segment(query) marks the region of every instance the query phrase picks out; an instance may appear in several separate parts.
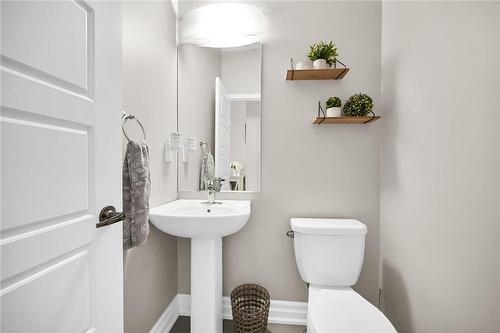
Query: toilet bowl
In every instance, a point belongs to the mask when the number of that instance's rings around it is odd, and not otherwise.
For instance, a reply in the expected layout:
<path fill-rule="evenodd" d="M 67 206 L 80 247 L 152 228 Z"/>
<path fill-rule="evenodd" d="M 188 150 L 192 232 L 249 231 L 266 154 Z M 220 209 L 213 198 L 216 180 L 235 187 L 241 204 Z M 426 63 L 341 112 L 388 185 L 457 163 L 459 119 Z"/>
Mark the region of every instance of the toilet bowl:
<path fill-rule="evenodd" d="M 379 310 L 360 295 L 350 288 L 330 288 L 310 286 L 309 291 L 308 314 L 308 322 L 307 333 L 396 333 L 396 331 L 388 319 Z"/>
<path fill-rule="evenodd" d="M 397 333 L 395 329 L 383 313 L 351 288 L 358 280 L 363 261 L 365 240 L 367 229 L 363 223 L 352 219 L 333 219 L 293 218 L 290 223 L 294 234 L 294 245 L 296 262 L 301 276 L 304 281 L 309 283 L 307 325 L 307 333 Z"/>

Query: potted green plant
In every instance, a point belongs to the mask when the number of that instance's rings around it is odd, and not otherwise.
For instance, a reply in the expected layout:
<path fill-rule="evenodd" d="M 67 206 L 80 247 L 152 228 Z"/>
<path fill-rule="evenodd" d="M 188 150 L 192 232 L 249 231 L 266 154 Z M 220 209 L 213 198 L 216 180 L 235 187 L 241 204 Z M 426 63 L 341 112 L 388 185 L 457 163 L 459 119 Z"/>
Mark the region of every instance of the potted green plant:
<path fill-rule="evenodd" d="M 344 115 L 349 116 L 364 116 L 368 115 L 372 111 L 374 104 L 372 98 L 366 94 L 362 93 L 358 93 L 349 97 L 349 98 L 344 104 L 343 111 Z"/>
<path fill-rule="evenodd" d="M 311 45 L 309 50 L 308 57 L 313 63 L 313 69 L 326 69 L 327 67 L 331 67 L 334 63 L 338 55 L 336 45 L 331 41 L 328 43 L 321 41 L 315 44 Z"/>
<path fill-rule="evenodd" d="M 335 96 L 329 98 L 326 103 L 326 111 L 327 117 L 340 117 L 341 115 L 341 107 L 342 103 L 340 98 Z"/>

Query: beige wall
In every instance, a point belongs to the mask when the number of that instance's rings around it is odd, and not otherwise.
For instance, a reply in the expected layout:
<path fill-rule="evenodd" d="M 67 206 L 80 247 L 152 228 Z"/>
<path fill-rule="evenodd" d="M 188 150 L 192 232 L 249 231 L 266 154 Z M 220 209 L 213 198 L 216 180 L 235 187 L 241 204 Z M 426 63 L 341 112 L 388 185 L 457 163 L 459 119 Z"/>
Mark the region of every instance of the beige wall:
<path fill-rule="evenodd" d="M 175 131 L 177 126 L 176 111 L 176 42 L 175 15 L 169 1 L 124 1 L 123 7 L 123 106 L 125 111 L 135 114 L 145 127 L 147 134 L 147 141 L 151 151 L 151 175 L 152 185 L 150 203 L 151 207 L 176 199 L 176 164 L 163 162 L 163 146 L 171 131 Z M 151 224 L 151 231 L 147 244 L 143 247 L 128 250 L 124 255 L 125 331 L 129 333 L 140 333 L 147 332 L 160 316 L 177 292 L 177 245 L 176 238 L 161 232 Z M 129 122 L 126 126 L 131 137 L 138 139 L 141 135 L 136 124 Z"/>
<path fill-rule="evenodd" d="M 253 45 L 252 48 L 235 51 L 231 49 L 222 49 L 221 54 L 221 76 L 225 89 L 228 94 L 261 94 L 261 47 Z"/>
<path fill-rule="evenodd" d="M 499 201 L 500 177 L 499 133 L 500 77 L 499 58 L 500 12 L 499 3 L 409 3 L 383 2 L 383 41 L 380 37 L 382 6 L 379 2 L 270 2 L 266 9 L 269 21 L 263 52 L 263 119 L 262 192 L 257 194 L 219 194 L 220 198 L 252 198 L 252 218 L 241 232 L 224 239 L 224 295 L 243 282 L 258 282 L 269 289 L 273 299 L 306 301 L 307 290 L 297 271 L 291 241 L 285 237 L 291 216 L 329 216 L 358 218 L 369 226 L 364 267 L 356 289 L 373 303 L 377 301 L 379 246 L 379 208 L 382 224 L 382 245 L 385 311 L 401 333 L 468 332 L 497 332 L 500 327 Z M 124 109 L 138 116 L 146 127 L 152 152 L 152 206 L 176 199 L 175 163 L 162 163 L 163 142 L 176 127 L 175 34 L 174 15 L 168 2 L 124 2 Z M 128 251 L 125 266 L 125 327 L 127 332 L 145 332 L 153 325 L 176 292 L 190 293 L 189 240 L 167 236 L 154 228 L 146 247 Z M 341 57 L 352 69 L 343 81 L 284 81 L 291 56 L 297 61 L 305 57 L 308 45 L 320 39 L 336 41 Z M 311 125 L 317 101 L 335 95 L 345 98 L 357 91 L 368 92 L 375 100 L 377 113 L 383 113 L 383 119 L 368 126 Z M 379 95 L 381 44 L 383 73 L 383 104 Z M 179 197 L 200 197 L 204 194 L 181 192 Z M 379 133 L 382 139 L 379 170 Z M 470 70 L 460 70 L 468 60 Z M 343 13 L 331 20 L 333 12 Z"/>
<path fill-rule="evenodd" d="M 178 130 L 187 137 L 196 137 L 201 140 L 205 140 L 213 154 L 214 150 L 215 97 L 215 77 L 221 77 L 221 53 L 219 49 L 188 46 L 183 45 L 179 47 L 178 107 L 179 112 L 178 119 Z M 189 163 L 178 162 L 178 185 L 179 191 L 196 191 L 199 187 L 200 162 L 201 150 L 198 146 L 196 151 L 189 152 Z"/>
<path fill-rule="evenodd" d="M 259 194 L 220 194 L 219 198 L 252 198 L 252 215 L 246 227 L 241 231 L 224 239 L 224 295 L 228 295 L 235 286 L 247 282 L 256 282 L 268 288 L 273 299 L 306 301 L 307 289 L 298 272 L 294 258 L 292 241 L 285 236 L 291 217 L 355 217 L 368 225 L 365 261 L 361 277 L 356 289 L 373 302 L 377 302 L 379 243 L 379 122 L 366 126 L 356 125 L 352 126 L 312 125 L 318 100 L 324 101 L 330 96 L 335 95 L 345 98 L 356 92 L 362 91 L 372 95 L 376 104 L 375 112 L 380 111 L 380 46 L 381 2 L 269 2 L 267 8 L 268 26 L 263 48 L 262 108 L 262 188 Z M 292 56 L 296 61 L 305 58 L 309 45 L 320 40 L 335 40 L 339 48 L 341 60 L 353 68 L 343 81 L 284 81 Z M 189 293 L 189 242 L 182 239 L 178 244 L 179 260 L 179 292 Z M 181 193 L 180 197 L 195 197 L 201 194 Z"/>
<path fill-rule="evenodd" d="M 401 333 L 481 332 L 491 333 L 500 331 L 500 249 L 499 234 L 500 198 L 499 157 L 500 135 L 499 65 L 500 21 L 499 2 L 480 3 L 452 2 L 439 3 L 425 2 L 383 2 L 383 101 L 381 172 L 381 211 L 385 312 Z"/>

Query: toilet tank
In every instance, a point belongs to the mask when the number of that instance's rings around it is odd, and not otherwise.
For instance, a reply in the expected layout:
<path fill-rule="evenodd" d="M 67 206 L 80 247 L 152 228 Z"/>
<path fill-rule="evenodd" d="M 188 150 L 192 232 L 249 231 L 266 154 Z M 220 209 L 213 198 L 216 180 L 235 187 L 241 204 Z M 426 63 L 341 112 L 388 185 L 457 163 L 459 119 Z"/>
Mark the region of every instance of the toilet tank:
<path fill-rule="evenodd" d="M 291 227 L 294 233 L 294 245 L 296 262 L 302 279 L 312 285 L 318 285 L 336 287 L 346 287 L 354 285 L 357 281 L 363 264 L 365 241 L 365 236 L 368 228 L 358 220 L 348 219 L 291 218 Z"/>

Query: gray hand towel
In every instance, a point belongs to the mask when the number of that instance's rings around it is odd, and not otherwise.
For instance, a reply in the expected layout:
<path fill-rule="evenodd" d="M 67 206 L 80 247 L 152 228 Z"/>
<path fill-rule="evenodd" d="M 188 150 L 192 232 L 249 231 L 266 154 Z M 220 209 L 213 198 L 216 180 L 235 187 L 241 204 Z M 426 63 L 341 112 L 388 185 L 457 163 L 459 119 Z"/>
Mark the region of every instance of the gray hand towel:
<path fill-rule="evenodd" d="M 149 232 L 149 225 L 148 221 L 149 211 L 149 198 L 151 185 L 149 163 L 149 148 L 145 143 L 133 141 L 129 141 L 123 165 L 123 209 L 125 214 L 125 218 L 123 224 L 123 246 L 125 250 L 136 246 L 140 246 L 146 243 Z"/>
<path fill-rule="evenodd" d="M 200 173 L 199 184 L 199 191 L 206 191 L 206 180 L 213 180 L 215 177 L 215 173 L 214 160 L 213 156 L 207 146 L 203 141 L 201 145 L 202 150 L 201 161 Z"/>

